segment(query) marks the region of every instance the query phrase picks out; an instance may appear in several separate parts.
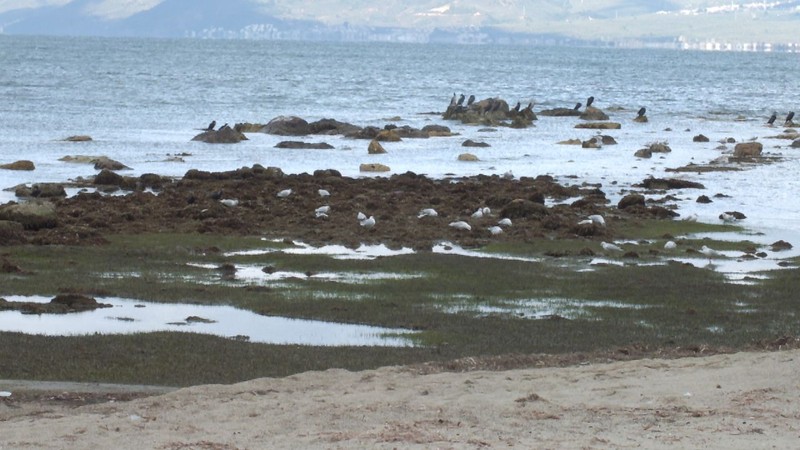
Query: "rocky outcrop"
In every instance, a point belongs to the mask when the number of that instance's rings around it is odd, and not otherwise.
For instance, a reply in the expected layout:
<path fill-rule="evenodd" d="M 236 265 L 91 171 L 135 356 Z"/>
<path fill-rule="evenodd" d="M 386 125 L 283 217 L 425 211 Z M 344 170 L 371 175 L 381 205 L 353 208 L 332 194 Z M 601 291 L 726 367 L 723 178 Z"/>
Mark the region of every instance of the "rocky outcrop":
<path fill-rule="evenodd" d="M 18 222 L 6 220 L 0 220 L 0 246 L 22 244 L 27 242 L 24 232 L 24 228 L 22 224 Z"/>
<path fill-rule="evenodd" d="M 614 122 L 591 122 L 587 123 L 580 123 L 575 125 L 575 128 L 582 129 L 621 129 L 621 124 Z"/>
<path fill-rule="evenodd" d="M 33 162 L 28 160 L 20 160 L 11 163 L 5 164 L 0 165 L 0 169 L 12 170 L 21 171 L 31 171 L 35 170 L 35 166 Z"/>
<path fill-rule="evenodd" d="M 734 148 L 733 158 L 750 158 L 762 156 L 761 155 L 763 148 L 762 144 L 758 142 L 748 142 L 744 143 L 738 143 Z"/>
<path fill-rule="evenodd" d="M 523 199 L 515 199 L 503 207 L 501 211 L 501 216 L 512 219 L 521 218 L 536 218 L 541 219 L 549 214 L 548 208 L 543 204 L 529 200 Z"/>
<path fill-rule="evenodd" d="M 332 145 L 324 142 L 316 143 L 309 143 L 298 141 L 282 141 L 275 145 L 275 148 L 288 149 L 335 149 Z"/>
<path fill-rule="evenodd" d="M 457 120 L 467 124 L 477 125 L 508 126 L 519 128 L 524 128 L 531 125 L 533 121 L 538 119 L 532 109 L 534 105 L 530 104 L 522 109 L 518 109 L 518 107 L 510 108 L 508 103 L 504 100 L 499 98 L 487 98 L 465 106 L 455 104 L 451 104 L 442 116 L 446 120 Z M 508 123 L 509 119 L 512 123 Z"/>
<path fill-rule="evenodd" d="M 470 139 L 466 139 L 462 144 L 463 147 L 490 147 L 490 144 L 483 142 L 478 141 L 474 141 Z"/>
<path fill-rule="evenodd" d="M 583 114 L 579 109 L 567 108 L 555 108 L 553 109 L 543 110 L 538 113 L 542 116 L 559 117 L 579 117 Z"/>
<path fill-rule="evenodd" d="M 702 143 L 705 142 L 709 142 L 710 140 L 709 138 L 702 134 L 700 134 L 693 137 L 693 142 L 698 142 Z"/>
<path fill-rule="evenodd" d="M 370 143 L 368 146 L 368 153 L 371 154 L 383 154 L 388 152 L 383 148 L 383 147 L 378 140 L 373 139 L 375 140 L 370 141 Z"/>
<path fill-rule="evenodd" d="M 326 118 L 308 124 L 308 128 L 309 134 L 334 135 L 345 135 L 356 132 L 361 129 L 361 127 L 348 123 Z"/>
<path fill-rule="evenodd" d="M 609 116 L 601 110 L 597 108 L 591 106 L 586 108 L 584 112 L 580 114 L 580 118 L 584 120 L 593 121 L 605 121 L 609 120 Z"/>
<path fill-rule="evenodd" d="M 634 186 L 641 187 L 648 189 L 657 190 L 682 189 L 692 188 L 693 189 L 705 189 L 704 185 L 700 183 L 692 181 L 679 179 L 667 179 L 650 177 L 644 180 L 639 184 L 635 184 Z"/>
<path fill-rule="evenodd" d="M 85 142 L 92 141 L 91 137 L 87 135 L 74 135 L 68 137 L 64 139 L 64 141 L 73 142 Z"/>
<path fill-rule="evenodd" d="M 94 168 L 97 170 L 120 170 L 131 169 L 127 166 L 118 161 L 109 158 L 104 156 L 100 156 L 94 160 Z"/>
<path fill-rule="evenodd" d="M 19 223 L 27 230 L 37 230 L 45 228 L 52 228 L 57 226 L 57 220 L 56 209 L 53 203 L 46 201 L 29 201 L 21 204 L 11 203 L 0 206 L 0 220 L 5 220 Z"/>
<path fill-rule="evenodd" d="M 364 163 L 359 166 L 360 172 L 388 172 L 391 170 L 390 167 L 383 164 L 375 163 Z"/>
<path fill-rule="evenodd" d="M 471 162 L 475 162 L 479 161 L 479 159 L 476 155 L 469 153 L 463 153 L 458 156 L 458 161 Z"/>
<path fill-rule="evenodd" d="M 66 192 L 63 185 L 58 183 L 35 183 L 29 188 L 25 185 L 20 185 L 15 188 L 15 196 L 24 198 L 28 197 L 37 198 L 51 198 L 66 197 Z"/>
<path fill-rule="evenodd" d="M 228 126 L 223 126 L 221 129 L 206 131 L 196 136 L 191 140 L 213 144 L 223 144 L 238 143 L 243 140 L 247 140 L 247 137 L 242 133 Z"/>
<path fill-rule="evenodd" d="M 628 194 L 621 199 L 618 203 L 617 208 L 623 210 L 632 207 L 645 207 L 645 197 L 640 194 Z"/>
<path fill-rule="evenodd" d="M 60 294 L 55 297 L 48 303 L 26 302 L 12 302 L 4 299 L 0 299 L 0 310 L 13 310 L 20 311 L 24 314 L 63 314 L 77 312 L 89 311 L 100 308 L 109 308 L 113 305 L 100 303 L 95 298 L 77 294 Z"/>
<path fill-rule="evenodd" d="M 279 116 L 274 118 L 262 128 L 262 132 L 273 135 L 288 136 L 302 136 L 310 134 L 309 122 L 297 116 Z"/>

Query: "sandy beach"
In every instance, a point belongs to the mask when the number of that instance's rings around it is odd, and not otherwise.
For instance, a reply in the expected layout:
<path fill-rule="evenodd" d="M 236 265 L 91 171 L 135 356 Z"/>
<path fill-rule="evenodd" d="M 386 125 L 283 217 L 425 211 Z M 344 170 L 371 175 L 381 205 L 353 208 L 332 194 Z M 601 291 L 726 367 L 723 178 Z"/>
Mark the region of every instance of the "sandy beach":
<path fill-rule="evenodd" d="M 793 448 L 800 440 L 800 349 L 769 352 L 749 352 L 677 359 L 648 359 L 608 363 L 588 363 L 562 368 L 536 368 L 512 370 L 427 373 L 422 367 L 389 367 L 357 373 L 337 369 L 304 373 L 280 379 L 266 378 L 230 385 L 197 386 L 129 401 L 115 401 L 76 407 L 51 401 L 15 402 L 15 394 L 0 401 L 0 449 L 95 449 L 99 448 L 142 449 L 376 448 L 763 448 Z"/>

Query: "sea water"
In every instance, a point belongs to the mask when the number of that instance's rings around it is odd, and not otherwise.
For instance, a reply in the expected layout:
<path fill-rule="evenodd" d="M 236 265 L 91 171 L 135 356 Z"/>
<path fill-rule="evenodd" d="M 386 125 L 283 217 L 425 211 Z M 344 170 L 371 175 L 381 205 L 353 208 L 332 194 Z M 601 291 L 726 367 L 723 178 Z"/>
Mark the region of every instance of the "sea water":
<path fill-rule="evenodd" d="M 359 163 L 378 162 L 390 166 L 393 174 L 411 171 L 435 177 L 513 172 L 517 176 L 551 175 L 565 183 L 600 183 L 612 202 L 645 177 L 684 177 L 704 183 L 706 190 L 677 191 L 681 215 L 696 214 L 703 220 L 712 221 L 723 211 L 738 210 L 748 215 L 748 225 L 792 228 L 799 215 L 796 149 L 788 148 L 789 141 L 768 139 L 782 130 L 764 126 L 774 110 L 781 125 L 788 110 L 800 110 L 795 81 L 800 65 L 799 55 L 772 53 L 734 53 L 523 46 L 481 46 L 368 43 L 276 42 L 271 41 L 0 36 L 0 164 L 28 158 L 37 166 L 35 172 L 0 171 L 0 189 L 37 182 L 59 182 L 96 174 L 92 166 L 58 161 L 66 155 L 105 155 L 132 167 L 122 173 L 133 177 L 147 172 L 180 177 L 189 169 L 230 170 L 259 163 L 294 174 L 332 167 L 349 176 L 360 176 Z M 598 132 L 573 128 L 581 119 L 542 117 L 526 130 L 499 128 L 493 132 L 440 119 L 447 106 L 453 93 L 506 99 L 510 104 L 535 102 L 534 110 L 571 106 L 591 96 L 623 129 L 604 131 L 620 144 L 596 150 L 556 144 L 569 138 L 588 139 Z M 412 139 L 386 144 L 387 155 L 367 155 L 367 142 L 332 135 L 291 138 L 252 133 L 240 144 L 214 145 L 190 141 L 212 120 L 232 125 L 238 122 L 264 123 L 280 115 L 296 115 L 312 121 L 327 117 L 363 126 L 444 124 L 461 135 L 447 138 Z M 765 145 L 765 153 L 784 158 L 781 162 L 734 172 L 677 175 L 665 170 L 691 163 L 704 164 L 724 154 L 717 141 L 730 136 L 738 142 L 756 138 Z M 290 150 L 273 148 L 285 139 L 329 142 L 333 150 Z M 482 160 L 473 164 L 455 161 L 466 138 L 490 143 L 490 148 L 469 150 Z M 637 160 L 632 153 L 652 142 L 667 142 L 673 152 Z M 730 196 L 702 206 L 694 201 L 699 194 Z M 632 121 L 640 107 L 647 107 L 648 124 L 639 124 Z M 93 142 L 63 142 L 69 135 L 91 135 Z M 694 143 L 692 137 L 701 133 L 712 139 L 707 143 Z M 13 191 L 2 191 L 0 202 L 14 200 Z"/>

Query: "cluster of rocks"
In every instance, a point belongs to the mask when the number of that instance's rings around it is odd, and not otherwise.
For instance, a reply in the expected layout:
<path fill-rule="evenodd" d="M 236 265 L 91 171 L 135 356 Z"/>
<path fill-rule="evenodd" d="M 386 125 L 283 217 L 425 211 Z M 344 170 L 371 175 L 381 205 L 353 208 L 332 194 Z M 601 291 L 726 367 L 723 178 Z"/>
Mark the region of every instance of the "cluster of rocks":
<path fill-rule="evenodd" d="M 468 102 L 466 106 L 459 102 L 452 101 L 442 116 L 444 120 L 457 120 L 463 123 L 475 125 L 508 126 L 514 128 L 526 128 L 532 125 L 533 121 L 538 119 L 533 110 L 533 104 L 529 103 L 526 107 L 521 109 L 519 101 L 514 108 L 510 108 L 508 103 L 504 100 L 499 98 L 487 98 L 476 102 Z"/>
<path fill-rule="evenodd" d="M 354 247 L 364 243 L 383 243 L 393 247 L 405 246 L 423 250 L 445 240 L 469 247 L 484 245 L 492 241 L 524 242 L 536 238 L 612 238 L 617 223 L 642 217 L 667 217 L 664 207 L 628 208 L 632 205 L 610 206 L 605 194 L 596 186 L 563 186 L 547 176 L 514 179 L 498 176 L 481 176 L 436 180 L 410 173 L 394 175 L 387 178 L 347 178 L 333 170 L 320 170 L 313 174 L 287 175 L 277 168 L 267 168 L 258 165 L 227 172 L 188 171 L 183 178 L 159 184 L 152 193 L 140 190 L 142 186 L 154 184 L 146 180 L 116 181 L 121 185 L 133 186 L 136 190 L 126 195 L 108 195 L 86 192 L 70 198 L 12 203 L 0 206 L 0 246 L 22 243 L 45 244 L 102 244 L 106 233 L 177 232 L 253 235 L 258 234 L 297 239 L 313 244 L 339 243 Z M 498 236 L 488 231 L 500 217 L 514 218 L 514 225 Z M 610 219 L 607 227 L 590 226 L 580 223 L 591 214 L 601 214 Z M 359 226 L 354 217 L 362 211 L 376 218 L 377 225 L 369 229 Z M 472 218 L 472 213 L 482 206 L 498 212 L 496 217 Z M 460 220 L 471 222 L 471 231 L 455 230 L 447 224 Z M 419 220 L 418 213 L 422 208 L 436 208 L 438 216 Z M 579 199 L 567 204 L 545 205 L 545 198 L 554 200 Z M 324 217 L 313 214 L 322 204 L 330 208 Z M 320 197 L 319 189 L 325 190 L 330 196 Z M 292 193 L 287 196 L 275 195 L 288 190 Z"/>
<path fill-rule="evenodd" d="M 65 314 L 69 313 L 89 311 L 101 308 L 109 308 L 113 306 L 109 304 L 100 303 L 94 298 L 78 294 L 60 294 L 53 298 L 50 302 L 46 303 L 14 301 L 10 301 L 0 298 L 0 311 L 8 310 L 19 311 L 24 314 Z"/>

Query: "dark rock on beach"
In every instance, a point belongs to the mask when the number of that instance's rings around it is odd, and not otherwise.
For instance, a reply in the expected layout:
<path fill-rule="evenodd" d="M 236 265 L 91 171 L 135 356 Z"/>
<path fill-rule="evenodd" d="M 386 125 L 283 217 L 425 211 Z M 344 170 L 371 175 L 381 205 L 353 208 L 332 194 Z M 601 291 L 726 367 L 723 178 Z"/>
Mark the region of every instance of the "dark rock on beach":
<path fill-rule="evenodd" d="M 204 131 L 204 132 L 195 136 L 191 141 L 197 141 L 214 144 L 219 144 L 238 143 L 243 140 L 247 140 L 247 137 L 242 133 L 228 126 L 224 126 L 217 130 Z"/>
<path fill-rule="evenodd" d="M 332 145 L 324 142 L 316 143 L 310 143 L 298 141 L 282 141 L 275 145 L 275 148 L 290 149 L 335 149 Z"/>
<path fill-rule="evenodd" d="M 466 139 L 462 144 L 463 147 L 489 147 L 491 146 L 487 143 L 478 141 L 474 141 L 470 139 Z"/>

